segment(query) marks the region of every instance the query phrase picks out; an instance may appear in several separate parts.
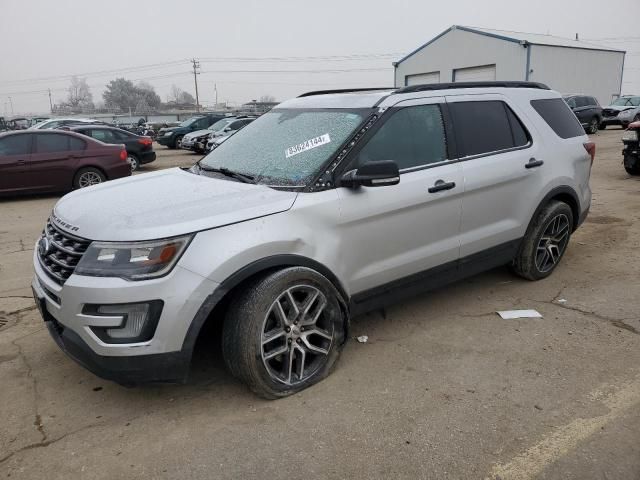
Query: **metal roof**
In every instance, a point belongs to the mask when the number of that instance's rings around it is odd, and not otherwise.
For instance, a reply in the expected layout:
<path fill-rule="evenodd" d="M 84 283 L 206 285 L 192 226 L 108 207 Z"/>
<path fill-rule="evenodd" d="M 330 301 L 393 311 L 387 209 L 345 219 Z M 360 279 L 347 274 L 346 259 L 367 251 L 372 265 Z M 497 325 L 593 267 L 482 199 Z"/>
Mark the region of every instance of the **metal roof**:
<path fill-rule="evenodd" d="M 456 29 L 487 36 L 498 39 L 515 43 L 581 49 L 622 53 L 627 53 L 623 50 L 619 50 L 582 41 L 551 35 L 492 29 L 454 25 L 404 57 L 394 64 L 397 65 L 440 38 L 447 33 Z"/>

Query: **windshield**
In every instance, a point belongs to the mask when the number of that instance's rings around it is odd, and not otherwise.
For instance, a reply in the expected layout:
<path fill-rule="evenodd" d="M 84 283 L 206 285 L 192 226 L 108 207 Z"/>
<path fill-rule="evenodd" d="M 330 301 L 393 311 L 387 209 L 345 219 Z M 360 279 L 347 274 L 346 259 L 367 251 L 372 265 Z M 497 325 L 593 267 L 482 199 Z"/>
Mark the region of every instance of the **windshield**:
<path fill-rule="evenodd" d="M 614 101 L 611 105 L 614 106 L 636 106 L 640 105 L 640 97 L 621 97 Z"/>
<path fill-rule="evenodd" d="M 213 124 L 209 127 L 208 126 L 208 130 L 217 131 L 222 131 L 224 128 L 235 120 L 235 118 L 231 117 L 230 118 L 226 118 L 218 121 Z"/>
<path fill-rule="evenodd" d="M 200 118 L 202 117 L 194 117 L 196 118 L 191 118 L 186 120 L 179 124 L 180 127 L 189 127 L 189 126 Z"/>
<path fill-rule="evenodd" d="M 266 113 L 231 137 L 208 155 L 200 162 L 204 167 L 215 168 L 224 168 L 253 177 L 255 182 L 275 186 L 305 186 L 325 163 L 335 154 L 338 149 L 355 131 L 371 113 L 371 109 L 314 109 L 310 110 L 296 109 L 277 109 Z"/>

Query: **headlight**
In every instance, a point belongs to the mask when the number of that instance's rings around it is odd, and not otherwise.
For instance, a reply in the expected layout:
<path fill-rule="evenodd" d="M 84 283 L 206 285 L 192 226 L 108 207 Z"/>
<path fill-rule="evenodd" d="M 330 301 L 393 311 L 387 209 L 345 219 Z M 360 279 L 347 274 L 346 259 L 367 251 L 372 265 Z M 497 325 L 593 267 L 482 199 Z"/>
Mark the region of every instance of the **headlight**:
<path fill-rule="evenodd" d="M 166 133 L 165 131 L 164 136 L 171 136 L 173 132 L 169 131 L 167 132 Z"/>
<path fill-rule="evenodd" d="M 632 116 L 632 110 L 625 110 L 620 113 L 619 116 L 623 117 L 627 117 Z"/>
<path fill-rule="evenodd" d="M 129 280 L 144 280 L 163 276 L 171 271 L 188 245 L 192 236 L 186 236 L 160 240 L 125 243 L 115 242 L 92 242 L 82 257 L 75 270 L 76 274 L 93 276 L 114 277 L 119 277 Z"/>
<path fill-rule="evenodd" d="M 622 140 L 625 141 L 638 141 L 638 134 L 637 130 L 627 130 L 623 133 Z"/>

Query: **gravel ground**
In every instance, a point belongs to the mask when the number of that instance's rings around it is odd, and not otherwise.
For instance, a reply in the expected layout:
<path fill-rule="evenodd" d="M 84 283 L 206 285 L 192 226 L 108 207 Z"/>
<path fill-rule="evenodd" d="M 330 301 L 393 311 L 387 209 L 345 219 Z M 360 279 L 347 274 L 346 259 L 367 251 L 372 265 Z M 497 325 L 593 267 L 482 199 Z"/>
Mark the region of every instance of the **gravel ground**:
<path fill-rule="evenodd" d="M 159 386 L 127 389 L 96 377 L 65 357 L 49 337 L 30 298 L 32 246 L 58 197 L 52 196 L 2 200 L 0 204 L 0 476 L 15 478 L 84 479 L 177 478 L 211 479 L 266 478 L 365 478 L 640 479 L 640 286 L 640 178 L 630 178 L 621 167 L 620 129 L 597 133 L 598 152 L 592 176 L 593 204 L 589 219 L 574 236 L 562 264 L 550 278 L 533 284 L 514 277 L 504 269 L 497 269 L 393 307 L 354 319 L 352 336 L 368 335 L 369 343 L 349 342 L 334 374 L 318 385 L 286 400 L 266 401 L 256 398 L 222 368 L 215 340 L 204 346 L 195 362 L 192 381 L 185 386 Z M 141 171 L 192 164 L 199 156 L 158 148 L 158 160 Z M 530 307 L 542 312 L 544 319 L 501 320 L 495 310 Z"/>

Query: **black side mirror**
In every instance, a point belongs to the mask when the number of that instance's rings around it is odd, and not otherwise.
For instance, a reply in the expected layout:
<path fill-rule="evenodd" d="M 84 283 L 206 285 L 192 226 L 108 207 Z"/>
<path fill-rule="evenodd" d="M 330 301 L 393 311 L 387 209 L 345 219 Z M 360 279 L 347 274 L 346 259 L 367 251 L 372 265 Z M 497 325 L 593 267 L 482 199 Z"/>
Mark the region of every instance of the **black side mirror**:
<path fill-rule="evenodd" d="M 341 177 L 340 184 L 345 187 L 352 188 L 357 188 L 361 186 L 376 187 L 380 186 L 395 185 L 400 182 L 399 170 L 395 161 L 389 160 L 368 162 L 359 167 L 358 169 L 347 172 Z"/>

